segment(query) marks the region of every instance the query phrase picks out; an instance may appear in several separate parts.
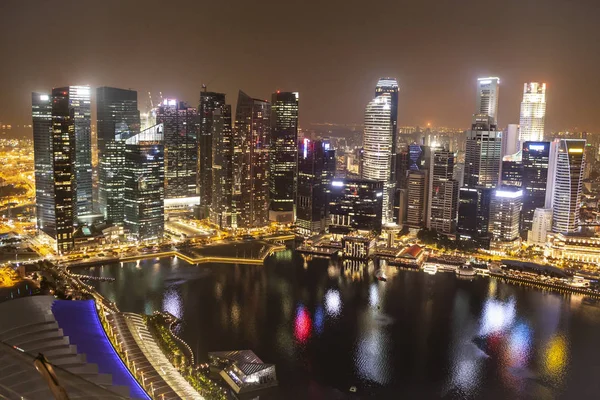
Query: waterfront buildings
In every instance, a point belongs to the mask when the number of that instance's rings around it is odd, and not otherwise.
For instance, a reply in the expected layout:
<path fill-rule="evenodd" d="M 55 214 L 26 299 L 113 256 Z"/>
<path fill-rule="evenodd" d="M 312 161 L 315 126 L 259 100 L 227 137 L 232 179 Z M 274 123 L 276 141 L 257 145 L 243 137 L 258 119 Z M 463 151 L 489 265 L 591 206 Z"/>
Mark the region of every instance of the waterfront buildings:
<path fill-rule="evenodd" d="M 551 147 L 549 142 L 535 142 L 527 141 L 522 144 L 522 177 L 523 199 L 523 206 L 521 214 L 521 232 L 523 236 L 528 231 L 532 229 L 533 218 L 535 210 L 545 206 L 545 202 L 548 179 L 548 169 Z"/>
<path fill-rule="evenodd" d="M 296 224 L 300 233 L 306 235 L 317 234 L 326 230 L 328 223 L 328 199 L 331 183 L 335 174 L 335 152 L 327 140 L 314 141 L 304 138 L 298 142 L 298 185 L 296 207 Z"/>
<path fill-rule="evenodd" d="M 386 223 L 392 220 L 392 203 L 393 189 L 395 182 L 391 181 L 393 168 L 391 159 L 396 157 L 392 154 L 393 140 L 392 105 L 391 95 L 388 93 L 382 93 L 367 104 L 365 115 L 365 126 L 363 138 L 363 160 L 362 177 L 368 179 L 379 181 L 384 183 L 383 199 L 383 222 Z"/>
<path fill-rule="evenodd" d="M 433 150 L 429 179 L 428 194 L 428 200 L 426 225 L 429 229 L 433 229 L 441 233 L 449 234 L 454 232 L 456 228 L 458 201 L 458 182 L 453 179 L 454 161 L 454 153 L 444 149 L 437 148 Z"/>
<path fill-rule="evenodd" d="M 552 219 L 553 223 L 552 232 L 568 233 L 579 231 L 580 212 L 583 174 L 585 159 L 584 154 L 585 140 L 575 139 L 561 139 L 551 143 L 554 147 L 553 154 L 550 158 L 549 165 L 548 183 L 551 185 L 550 190 L 551 206 L 553 210 L 553 215 Z"/>
<path fill-rule="evenodd" d="M 124 198 L 124 226 L 129 232 L 129 238 L 139 241 L 148 240 L 154 240 L 162 238 L 164 230 L 164 204 L 165 182 L 164 141 L 164 129 L 162 123 L 141 131 L 136 135 L 125 140 L 125 162 L 124 177 L 125 181 Z"/>
<path fill-rule="evenodd" d="M 499 86 L 500 80 L 498 77 L 488 77 L 486 78 L 479 78 L 477 84 L 477 97 L 476 95 L 477 102 L 475 114 L 482 114 L 490 117 L 496 126 L 498 107 Z"/>
<path fill-rule="evenodd" d="M 234 191 L 235 201 L 238 212 L 237 227 L 242 228 L 249 228 L 262 227 L 268 224 L 269 218 L 269 182 L 268 177 L 269 149 L 271 106 L 266 100 L 255 99 L 240 91 L 238 96 L 234 134 L 234 149 L 236 156 L 234 184 Z"/>
<path fill-rule="evenodd" d="M 298 135 L 298 104 L 299 99 L 298 92 L 278 92 L 272 94 L 271 111 L 271 125 L 269 151 L 269 189 L 270 199 L 269 220 L 283 223 L 294 223 L 294 206 L 297 190 L 297 183 L 298 155 L 297 151 Z"/>
<path fill-rule="evenodd" d="M 108 87 L 98 87 L 96 92 L 97 137 L 98 165 L 98 203 L 100 212 L 108 222 L 119 224 L 123 222 L 123 198 L 124 182 L 123 175 L 125 146 L 124 141 L 117 142 L 115 139 L 117 135 L 124 135 L 128 132 L 129 137 L 139 133 L 140 127 L 140 114 L 138 110 L 137 91 Z"/>
<path fill-rule="evenodd" d="M 212 352 L 208 354 L 210 365 L 218 371 L 220 375 L 231 387 L 237 394 L 241 393 L 245 393 L 278 385 L 276 374 L 276 369 L 274 364 L 266 364 L 255 354 L 250 350 L 243 350 L 241 351 L 232 351 Z"/>
<path fill-rule="evenodd" d="M 209 116 L 211 127 L 211 155 L 212 159 L 208 165 L 210 165 L 212 176 L 210 180 L 212 183 L 212 188 L 208 192 L 203 192 L 206 196 L 209 192 L 211 196 L 210 205 L 210 220 L 222 229 L 237 226 L 237 218 L 236 209 L 234 201 L 234 182 L 235 172 L 234 168 L 235 162 L 234 141 L 232 125 L 231 105 L 223 105 L 211 111 Z"/>
<path fill-rule="evenodd" d="M 523 190 L 517 187 L 502 187 L 494 191 L 491 202 L 490 209 L 490 229 L 493 239 L 492 246 L 497 250 L 517 249 L 520 243 L 519 232 L 519 227 L 520 215 L 522 206 Z"/>
<path fill-rule="evenodd" d="M 428 196 L 428 182 L 429 174 L 427 170 L 420 170 L 418 171 L 412 170 L 408 172 L 407 186 L 407 207 L 406 224 L 412 228 L 418 228 L 425 227 L 427 214 Z"/>
<path fill-rule="evenodd" d="M 191 107 L 184 102 L 180 102 L 175 99 L 166 98 L 157 109 L 156 124 L 162 124 L 164 128 L 165 187 L 165 197 L 167 204 L 192 205 L 200 203 L 197 192 L 198 148 L 199 121 L 197 108 Z"/>
<path fill-rule="evenodd" d="M 586 234 L 573 233 L 561 233 L 550 235 L 550 240 L 549 245 L 546 251 L 546 255 L 555 258 L 564 260 L 594 264 L 600 263 L 600 237 Z"/>
<path fill-rule="evenodd" d="M 465 157 L 464 185 L 468 187 L 475 187 L 479 186 L 488 187 L 496 187 L 500 178 L 500 168 L 502 156 L 502 132 L 497 130 L 495 123 L 490 115 L 478 114 L 473 117 L 473 123 L 471 129 L 467 131 L 467 137 Z"/>
<path fill-rule="evenodd" d="M 219 109 L 219 119 L 224 116 L 222 107 L 225 105 L 225 93 L 207 92 L 205 85 L 200 94 L 200 99 L 198 111 L 199 122 L 198 145 L 198 177 L 197 184 L 200 201 L 200 218 L 205 218 L 209 216 L 209 211 L 211 207 L 213 184 L 213 174 L 212 170 L 213 156 L 212 152 L 215 144 L 213 140 L 213 134 L 215 119 L 214 113 Z M 231 128 L 231 115 L 229 115 L 229 125 Z"/>
<path fill-rule="evenodd" d="M 331 183 L 330 189 L 329 208 L 330 225 L 329 229 L 331 233 L 339 233 L 346 234 L 355 231 L 380 234 L 382 225 L 382 214 L 383 182 L 360 178 L 350 178 L 340 179 L 336 178 Z"/>
<path fill-rule="evenodd" d="M 542 141 L 544 138 L 544 128 L 546 108 L 546 83 L 531 82 L 524 84 L 523 99 L 521 104 L 519 130 L 519 140 L 521 144 L 527 141 Z"/>
<path fill-rule="evenodd" d="M 547 234 L 552 231 L 552 209 L 542 208 L 536 208 L 533 214 L 532 227 L 528 232 L 527 241 L 531 244 L 536 245 L 541 247 L 545 246 L 547 238 Z"/>

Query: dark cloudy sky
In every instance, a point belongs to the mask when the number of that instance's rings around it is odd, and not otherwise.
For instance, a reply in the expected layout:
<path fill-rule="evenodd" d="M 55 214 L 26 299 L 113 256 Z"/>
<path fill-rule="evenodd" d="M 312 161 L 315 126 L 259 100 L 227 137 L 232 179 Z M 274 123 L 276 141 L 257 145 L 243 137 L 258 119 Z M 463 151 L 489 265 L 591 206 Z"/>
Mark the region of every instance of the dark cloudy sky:
<path fill-rule="evenodd" d="M 96 0 L 0 0 L 0 121 L 24 123 L 30 120 L 30 92 L 50 89 L 55 86 L 84 83 L 138 89 L 140 107 L 144 107 L 149 89 L 197 104 L 201 83 L 208 83 L 210 90 L 225 92 L 233 104 L 240 88 L 254 97 L 267 98 L 277 89 L 300 91 L 301 124 L 316 122 L 361 123 L 364 110 L 379 76 L 397 76 L 400 86 L 399 125 L 426 124 L 467 127 L 473 114 L 476 77 L 494 75 L 501 77 L 499 125 L 517 122 L 523 82 L 536 80 L 548 82 L 547 129 L 575 128 L 600 132 L 600 0 L 461 0 L 363 1 L 179 0 L 172 1 Z"/>

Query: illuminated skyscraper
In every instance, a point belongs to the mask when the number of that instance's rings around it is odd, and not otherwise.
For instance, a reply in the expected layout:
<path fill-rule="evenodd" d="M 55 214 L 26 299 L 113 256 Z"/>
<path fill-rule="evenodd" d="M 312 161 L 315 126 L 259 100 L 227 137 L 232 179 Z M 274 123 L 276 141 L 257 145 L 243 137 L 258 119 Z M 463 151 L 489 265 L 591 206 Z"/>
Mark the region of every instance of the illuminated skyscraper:
<path fill-rule="evenodd" d="M 551 149 L 550 142 L 524 142 L 522 148 L 522 163 L 523 173 L 522 177 L 523 199 L 523 204 L 521 216 L 521 231 L 523 235 L 532 228 L 533 219 L 535 210 L 539 208 L 544 208 L 545 202 L 548 179 L 548 169 Z"/>
<path fill-rule="evenodd" d="M 583 173 L 585 161 L 584 152 L 586 140 L 574 139 L 561 139 L 551 143 L 556 149 L 551 153 L 550 162 L 550 168 L 548 180 L 551 194 L 553 214 L 552 221 L 552 228 L 553 232 L 565 233 L 578 231 L 579 227 L 581 202 Z"/>
<path fill-rule="evenodd" d="M 391 115 L 390 113 L 392 130 L 392 145 L 391 152 L 392 156 L 391 163 L 392 168 L 391 171 L 390 182 L 395 182 L 396 180 L 395 174 L 396 170 L 395 164 L 396 162 L 397 146 L 398 124 L 397 126 L 398 112 L 398 97 L 399 89 L 397 80 L 394 78 L 384 77 L 386 78 L 380 78 L 376 86 L 375 95 L 377 97 L 387 93 L 390 95 L 391 105 Z"/>
<path fill-rule="evenodd" d="M 198 147 L 199 120 L 197 108 L 190 107 L 184 102 L 179 102 L 175 99 L 164 99 L 158 108 L 156 118 L 157 124 L 163 124 L 164 128 L 165 189 L 165 199 L 180 199 L 181 204 L 198 204 L 199 200 L 197 193 Z"/>
<path fill-rule="evenodd" d="M 393 168 L 392 167 L 392 158 L 393 136 L 392 107 L 391 95 L 388 93 L 383 93 L 368 103 L 365 113 L 365 125 L 363 139 L 363 160 L 362 177 L 382 182 L 384 183 L 383 200 L 383 208 L 382 217 L 384 223 L 392 221 L 392 204 L 391 199 L 395 182 L 391 181 Z"/>
<path fill-rule="evenodd" d="M 213 145 L 212 134 L 213 136 L 214 112 L 221 109 L 225 104 L 225 93 L 207 92 L 205 86 L 203 90 L 200 94 L 199 115 L 199 150 L 198 191 L 200 198 L 201 219 L 208 217 L 212 200 L 213 178 L 212 170 L 213 154 L 212 156 Z M 220 112 L 218 118 L 226 117 L 223 112 Z M 231 115 L 229 109 L 229 127 L 231 127 Z"/>
<path fill-rule="evenodd" d="M 490 77 L 486 78 L 479 78 L 477 86 L 477 102 L 475 114 L 482 114 L 491 117 L 494 125 L 497 124 L 498 100 L 500 79 L 497 77 Z"/>
<path fill-rule="evenodd" d="M 98 155 L 99 163 L 98 202 L 100 211 L 107 221 L 118 224 L 123 222 L 123 201 L 124 179 L 122 174 L 124 169 L 125 144 L 123 140 L 118 143 L 115 139 L 117 135 L 132 136 L 140 132 L 140 115 L 138 108 L 136 91 L 109 87 L 99 87 L 96 91 L 97 125 Z"/>
<path fill-rule="evenodd" d="M 500 179 L 500 171 L 502 156 L 502 132 L 497 130 L 493 118 L 487 115 L 480 114 L 474 116 L 471 130 L 467 131 L 467 137 L 465 158 L 464 181 L 464 185 L 468 187 L 475 187 L 479 186 L 488 187 L 496 187 Z"/>
<path fill-rule="evenodd" d="M 520 117 L 520 123 L 519 140 L 521 144 L 527 141 L 542 141 L 544 137 L 544 126 L 546 110 L 546 83 L 531 82 L 524 84 L 523 100 L 521 104 Z"/>
<path fill-rule="evenodd" d="M 212 160 L 210 163 L 212 175 L 211 181 L 212 183 L 210 209 L 210 220 L 221 228 L 229 228 L 237 225 L 237 215 L 233 197 L 234 183 L 234 140 L 232 128 L 231 105 L 224 104 L 212 111 L 210 116 L 212 131 L 211 135 L 212 143 L 212 151 L 211 149 Z"/>
<path fill-rule="evenodd" d="M 331 183 L 330 189 L 329 204 L 330 232 L 335 233 L 346 234 L 355 231 L 362 231 L 365 233 L 373 233 L 380 234 L 382 225 L 382 219 L 381 215 L 382 211 L 383 183 L 378 181 L 360 178 L 351 178 L 339 179 L 335 178 Z"/>
<path fill-rule="evenodd" d="M 492 198 L 490 209 L 490 230 L 493 236 L 494 242 L 504 242 L 515 243 L 519 237 L 519 222 L 522 203 L 523 189 L 516 187 L 503 187 L 496 190 Z"/>
<path fill-rule="evenodd" d="M 335 174 L 335 150 L 331 149 L 328 140 L 314 141 L 304 138 L 298 142 L 298 192 L 296 206 L 296 224 L 301 234 L 309 235 L 317 234 L 326 230 L 328 223 L 328 196 L 332 180 Z"/>
<path fill-rule="evenodd" d="M 408 172 L 407 185 L 407 217 L 406 224 L 411 227 L 418 228 L 425 227 L 426 223 L 428 199 L 428 170 L 421 170 L 417 171 L 411 170 Z"/>
<path fill-rule="evenodd" d="M 284 223 L 292 223 L 294 219 L 294 206 L 297 190 L 297 181 L 298 157 L 297 153 L 298 133 L 298 92 L 278 92 L 272 94 L 271 111 L 271 133 L 269 149 L 269 179 L 270 203 L 269 220 Z"/>
<path fill-rule="evenodd" d="M 458 182 L 453 179 L 454 161 L 454 153 L 444 149 L 438 148 L 433 150 L 430 170 L 428 203 L 426 225 L 430 229 L 434 229 L 439 232 L 444 233 L 451 233 L 455 231 L 456 226 L 458 203 Z"/>
<path fill-rule="evenodd" d="M 502 144 L 502 157 L 516 155 L 521 149 L 519 145 L 519 126 L 516 124 L 509 124 L 503 133 Z"/>
<path fill-rule="evenodd" d="M 269 198 L 269 182 L 268 178 L 269 168 L 269 149 L 271 106 L 269 102 L 251 98 L 240 90 L 236 108 L 236 120 L 234 130 L 234 149 L 236 156 L 234 183 L 234 200 L 238 214 L 237 227 L 244 228 L 262 227 L 268 224 Z"/>
<path fill-rule="evenodd" d="M 136 135 L 125 139 L 125 160 L 124 177 L 125 181 L 124 196 L 124 226 L 128 231 L 131 238 L 139 241 L 161 239 L 164 231 L 164 148 L 163 143 L 164 137 L 162 124 L 145 129 Z"/>

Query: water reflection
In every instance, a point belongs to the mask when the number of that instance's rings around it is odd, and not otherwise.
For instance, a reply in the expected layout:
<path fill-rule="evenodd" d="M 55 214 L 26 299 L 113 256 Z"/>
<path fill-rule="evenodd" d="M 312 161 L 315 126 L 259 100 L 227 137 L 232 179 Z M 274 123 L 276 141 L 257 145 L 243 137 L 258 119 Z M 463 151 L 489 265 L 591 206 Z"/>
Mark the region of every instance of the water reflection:
<path fill-rule="evenodd" d="M 342 305 L 339 291 L 334 289 L 329 289 L 325 296 L 325 305 L 327 313 L 330 317 L 336 317 L 340 315 L 342 307 Z"/>
<path fill-rule="evenodd" d="M 310 337 L 312 328 L 312 324 L 310 315 L 306 308 L 302 305 L 299 305 L 296 312 L 296 316 L 294 326 L 294 332 L 297 343 L 298 342 L 301 344 L 305 344 Z"/>
<path fill-rule="evenodd" d="M 171 287 L 166 290 L 162 306 L 162 310 L 170 313 L 176 317 L 180 319 L 183 315 L 183 311 L 182 306 L 181 297 L 176 287 Z"/>

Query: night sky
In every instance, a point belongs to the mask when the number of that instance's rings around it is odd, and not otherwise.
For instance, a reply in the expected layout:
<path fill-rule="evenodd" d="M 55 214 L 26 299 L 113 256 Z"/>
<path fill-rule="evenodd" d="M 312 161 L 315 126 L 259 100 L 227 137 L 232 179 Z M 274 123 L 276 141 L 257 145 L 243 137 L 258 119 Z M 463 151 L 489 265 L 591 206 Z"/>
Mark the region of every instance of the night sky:
<path fill-rule="evenodd" d="M 501 77 L 499 126 L 517 122 L 524 81 L 545 81 L 548 85 L 546 130 L 577 129 L 600 132 L 600 0 L 505 0 L 319 1 L 185 1 L 150 1 L 100 0 L 96 1 L 0 0 L 0 121 L 7 123 L 30 123 L 30 93 L 70 84 L 103 85 L 137 89 L 140 109 L 145 110 L 148 90 L 197 104 L 202 83 L 207 83 L 209 90 L 226 92 L 230 103 L 235 104 L 238 88 L 257 98 L 269 98 L 274 90 L 300 91 L 300 126 L 318 122 L 362 123 L 364 110 L 379 76 L 397 77 L 400 87 L 399 125 L 437 125 L 467 128 L 474 110 L 476 78 L 491 75 Z"/>

